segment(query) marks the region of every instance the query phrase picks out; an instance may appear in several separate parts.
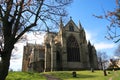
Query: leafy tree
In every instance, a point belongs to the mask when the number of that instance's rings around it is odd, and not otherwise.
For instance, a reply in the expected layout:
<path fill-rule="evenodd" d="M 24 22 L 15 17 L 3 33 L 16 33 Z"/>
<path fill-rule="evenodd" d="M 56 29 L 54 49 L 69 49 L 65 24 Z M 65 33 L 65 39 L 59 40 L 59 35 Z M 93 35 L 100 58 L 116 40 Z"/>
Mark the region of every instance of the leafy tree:
<path fill-rule="evenodd" d="M 106 38 L 109 40 L 112 40 L 116 43 L 120 41 L 120 33 L 119 35 L 120 27 L 120 0 L 116 0 L 116 7 L 114 11 L 104 11 L 104 15 L 99 16 L 93 15 L 94 16 L 100 19 L 105 19 L 109 21 L 110 23 L 107 27 L 107 31 L 108 29 L 107 34 L 105 37 Z"/>
<path fill-rule="evenodd" d="M 71 3 L 73 1 L 71 0 L 0 0 L 0 19 L 1 23 L 0 28 L 0 48 L 1 50 L 0 55 L 2 59 L 0 75 L 0 80 L 5 80 L 6 76 L 8 75 L 8 71 L 10 63 L 11 53 L 14 47 L 14 46 L 19 39 L 20 41 L 22 37 L 26 32 L 36 30 L 44 30 L 55 29 L 52 27 L 47 27 L 52 23 L 57 23 L 59 17 L 62 16 L 67 16 L 67 12 L 65 7 Z"/>

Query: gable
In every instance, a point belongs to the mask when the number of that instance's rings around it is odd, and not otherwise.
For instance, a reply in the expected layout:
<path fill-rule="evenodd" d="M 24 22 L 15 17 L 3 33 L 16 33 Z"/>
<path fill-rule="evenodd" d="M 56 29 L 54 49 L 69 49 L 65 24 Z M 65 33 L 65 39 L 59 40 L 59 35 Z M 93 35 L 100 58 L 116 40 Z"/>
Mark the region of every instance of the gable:
<path fill-rule="evenodd" d="M 72 19 L 65 25 L 64 30 L 74 32 L 78 32 L 79 30 L 75 23 L 74 23 Z"/>

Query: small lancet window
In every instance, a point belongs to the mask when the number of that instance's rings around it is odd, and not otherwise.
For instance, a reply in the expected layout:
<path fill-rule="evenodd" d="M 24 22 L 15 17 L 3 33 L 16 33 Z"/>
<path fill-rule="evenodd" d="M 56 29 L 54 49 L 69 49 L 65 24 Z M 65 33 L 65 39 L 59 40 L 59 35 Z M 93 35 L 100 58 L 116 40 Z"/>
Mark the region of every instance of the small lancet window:
<path fill-rule="evenodd" d="M 69 29 L 70 31 L 74 31 L 74 29 L 73 25 L 69 25 Z"/>

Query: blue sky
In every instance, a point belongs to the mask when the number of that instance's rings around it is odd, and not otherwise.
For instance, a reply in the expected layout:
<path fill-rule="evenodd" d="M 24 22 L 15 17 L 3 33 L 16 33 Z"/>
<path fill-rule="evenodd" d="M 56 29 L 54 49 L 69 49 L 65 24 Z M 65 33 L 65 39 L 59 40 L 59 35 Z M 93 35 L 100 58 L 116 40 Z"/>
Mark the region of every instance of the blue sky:
<path fill-rule="evenodd" d="M 109 40 L 105 39 L 105 35 L 107 35 L 107 30 L 106 26 L 110 24 L 109 23 L 107 20 L 98 19 L 93 16 L 93 14 L 98 15 L 103 15 L 104 13 L 103 8 L 106 12 L 107 10 L 112 11 L 114 10 L 116 6 L 115 4 L 115 0 L 74 0 L 72 4 L 67 8 L 69 14 L 68 17 L 68 21 L 70 16 L 71 16 L 73 20 L 76 24 L 77 26 L 79 21 L 80 21 L 83 28 L 85 29 L 86 33 L 87 39 L 91 41 L 92 44 L 96 47 L 97 51 L 106 52 L 110 58 L 114 56 L 113 55 L 114 51 L 119 43 L 115 44 L 112 40 Z M 19 46 L 19 51 L 15 52 L 15 55 L 16 53 L 18 59 L 12 59 L 11 62 L 10 68 L 12 68 L 14 70 L 21 70 L 22 62 L 23 46 L 27 43 L 19 43 L 15 45 L 18 46 Z M 44 34 L 40 36 L 35 37 L 31 34 L 28 35 L 29 41 L 27 42 L 34 43 L 42 43 L 43 38 Z M 32 37 L 32 41 L 31 39 Z"/>
<path fill-rule="evenodd" d="M 113 56 L 114 51 L 119 43 L 115 44 L 112 40 L 108 40 L 104 37 L 107 35 L 107 30 L 106 26 L 110 24 L 109 23 L 107 20 L 103 19 L 99 19 L 93 16 L 93 14 L 98 15 L 104 15 L 104 11 L 114 11 L 116 6 L 116 4 L 115 0 L 74 0 L 72 4 L 70 5 L 68 9 L 69 15 L 70 16 L 72 16 L 72 18 L 77 25 L 78 23 L 79 19 L 86 32 L 89 37 L 88 39 L 90 40 L 92 44 L 94 44 L 98 52 L 99 51 L 106 52 L 110 57 Z"/>

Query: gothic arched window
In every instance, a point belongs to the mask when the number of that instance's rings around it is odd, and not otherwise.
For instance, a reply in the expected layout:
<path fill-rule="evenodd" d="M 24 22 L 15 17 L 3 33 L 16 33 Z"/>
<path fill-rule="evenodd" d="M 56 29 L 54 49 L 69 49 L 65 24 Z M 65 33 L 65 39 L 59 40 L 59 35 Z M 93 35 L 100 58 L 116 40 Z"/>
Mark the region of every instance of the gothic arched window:
<path fill-rule="evenodd" d="M 77 41 L 74 36 L 69 36 L 67 40 L 67 61 L 70 62 L 79 62 L 80 60 L 80 55 L 79 46 Z"/>

